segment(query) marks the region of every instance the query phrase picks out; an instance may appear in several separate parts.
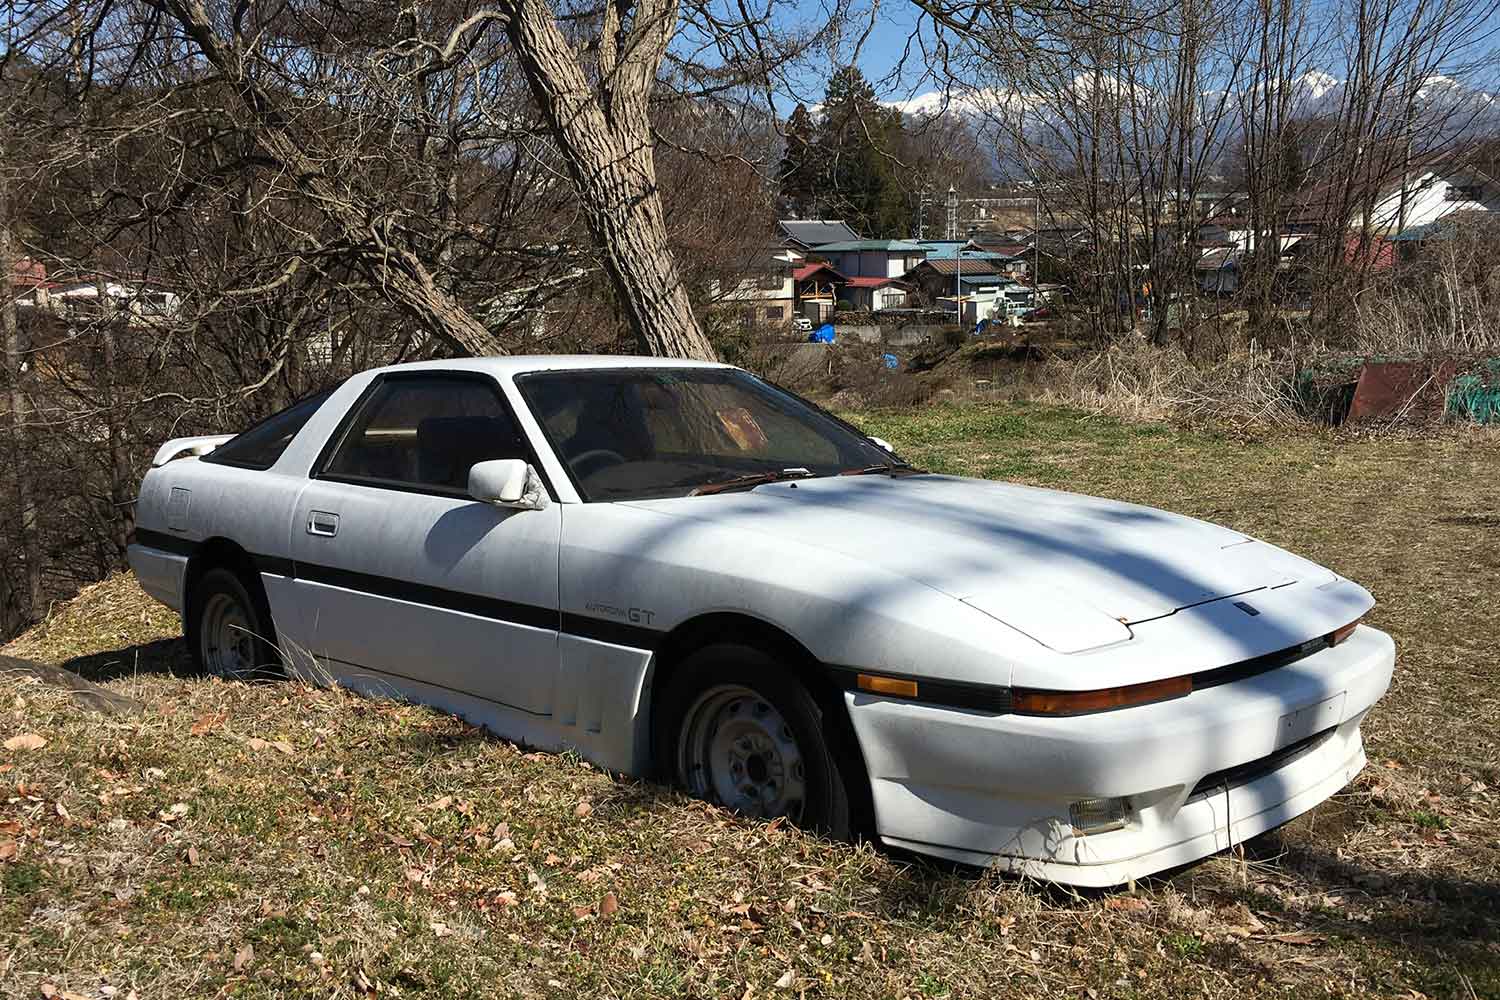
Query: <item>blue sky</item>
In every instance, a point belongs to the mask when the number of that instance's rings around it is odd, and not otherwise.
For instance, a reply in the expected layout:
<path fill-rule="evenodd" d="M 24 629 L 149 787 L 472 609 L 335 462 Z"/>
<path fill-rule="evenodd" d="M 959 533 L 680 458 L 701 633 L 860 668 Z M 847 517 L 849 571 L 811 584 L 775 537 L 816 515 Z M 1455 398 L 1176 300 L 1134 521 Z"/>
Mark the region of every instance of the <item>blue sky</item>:
<path fill-rule="evenodd" d="M 849 25 L 823 64 L 805 68 L 798 76 L 794 95 L 778 95 L 777 105 L 786 113 L 799 99 L 814 104 L 822 98 L 827 72 L 834 64 L 849 59 L 858 44 L 858 64 L 883 100 L 900 100 L 942 88 L 942 83 L 931 75 L 926 54 L 922 51 L 921 40 L 912 38 L 917 22 L 918 9 L 906 0 L 853 0 L 847 11 Z M 1453 75 L 1468 84 L 1494 94 L 1500 87 L 1500 52 L 1496 46 L 1500 36 L 1500 0 L 1473 0 L 1477 18 L 1469 23 L 1468 37 L 1455 55 Z M 1340 79 L 1345 76 L 1339 57 L 1332 52 L 1315 67 Z M 1340 0 L 1315 0 L 1325 13 L 1333 13 Z M 803 18 L 818 8 L 809 3 L 798 11 Z M 899 77 L 890 77 L 905 54 L 905 65 Z M 823 0 L 821 6 L 825 15 L 833 13 L 828 8 L 838 0 Z M 872 16 L 871 3 L 879 4 Z"/>

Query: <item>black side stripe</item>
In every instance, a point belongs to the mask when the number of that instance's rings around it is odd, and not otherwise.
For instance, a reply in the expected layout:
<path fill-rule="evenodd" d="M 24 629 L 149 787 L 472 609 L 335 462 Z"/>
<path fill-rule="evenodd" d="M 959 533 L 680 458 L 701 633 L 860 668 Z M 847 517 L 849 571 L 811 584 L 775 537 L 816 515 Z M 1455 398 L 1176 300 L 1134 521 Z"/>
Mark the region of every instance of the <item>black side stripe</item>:
<path fill-rule="evenodd" d="M 136 542 L 141 545 L 178 555 L 187 556 L 193 555 L 199 543 L 188 539 L 153 530 L 137 528 L 134 533 Z"/>
<path fill-rule="evenodd" d="M 251 556 L 259 572 L 302 579 L 344 589 L 535 628 L 557 630 L 567 635 L 636 648 L 654 650 L 662 643 L 666 633 L 657 629 L 534 605 L 370 574 L 256 554 Z M 139 544 L 184 556 L 192 556 L 200 543 L 157 531 L 137 529 L 136 540 Z"/>
<path fill-rule="evenodd" d="M 666 633 L 659 630 L 630 623 L 597 618 L 572 612 L 562 612 L 560 630 L 567 635 L 618 645 L 655 650 L 663 643 Z"/>
<path fill-rule="evenodd" d="M 296 561 L 295 567 L 297 578 L 354 591 L 541 629 L 557 629 L 559 617 L 558 610 L 380 576 Z"/>

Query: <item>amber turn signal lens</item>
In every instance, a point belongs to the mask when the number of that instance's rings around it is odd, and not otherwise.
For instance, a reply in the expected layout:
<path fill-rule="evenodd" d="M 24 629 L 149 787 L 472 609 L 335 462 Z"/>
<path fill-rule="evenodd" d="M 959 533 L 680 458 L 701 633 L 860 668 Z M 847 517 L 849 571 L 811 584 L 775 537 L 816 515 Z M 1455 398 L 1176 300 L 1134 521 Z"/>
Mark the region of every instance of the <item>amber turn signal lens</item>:
<path fill-rule="evenodd" d="M 1012 707 L 1015 712 L 1042 715 L 1072 715 L 1109 710 L 1150 703 L 1187 695 L 1192 691 L 1192 676 L 1182 676 L 1157 681 L 1119 687 L 1077 692 L 1016 689 L 1012 696 Z"/>
<path fill-rule="evenodd" d="M 1360 623 L 1361 619 L 1356 619 L 1355 621 L 1334 631 L 1328 635 L 1329 646 L 1335 646 L 1341 643 L 1350 637 L 1356 629 Z"/>
<path fill-rule="evenodd" d="M 859 689 L 871 693 L 911 698 L 918 697 L 918 685 L 916 681 L 868 674 L 858 674 L 856 684 Z"/>

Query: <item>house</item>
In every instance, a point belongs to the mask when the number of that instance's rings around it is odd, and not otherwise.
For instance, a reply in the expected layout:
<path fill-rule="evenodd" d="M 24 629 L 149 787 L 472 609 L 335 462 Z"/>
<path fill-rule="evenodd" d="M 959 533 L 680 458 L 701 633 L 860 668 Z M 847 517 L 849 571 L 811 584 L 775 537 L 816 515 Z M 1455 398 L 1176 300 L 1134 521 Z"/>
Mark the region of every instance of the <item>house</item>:
<path fill-rule="evenodd" d="M 897 240 L 853 240 L 821 244 L 810 249 L 809 255 L 826 261 L 847 278 L 868 277 L 899 278 L 927 256 L 927 250 L 918 244 Z"/>
<path fill-rule="evenodd" d="M 804 262 L 801 253 L 782 247 L 765 247 L 752 250 L 737 281 L 726 281 L 716 278 L 709 280 L 708 297 L 713 306 L 736 312 L 743 327 L 773 327 L 788 324 L 795 313 L 796 299 L 795 270 Z"/>
<path fill-rule="evenodd" d="M 872 312 L 888 308 L 897 308 L 906 305 L 908 290 L 906 284 L 897 278 L 877 276 L 858 276 L 847 278 L 840 294 L 839 302 L 848 308 Z"/>
<path fill-rule="evenodd" d="M 843 220 L 778 220 L 777 227 L 782 245 L 803 254 L 813 247 L 822 244 L 856 241 L 861 237 Z"/>
<path fill-rule="evenodd" d="M 919 263 L 904 275 L 904 281 L 918 289 L 931 301 L 946 295 L 953 295 L 960 285 L 965 293 L 976 289 L 1004 284 L 1012 280 L 1008 267 L 1010 259 L 987 254 L 975 254 L 948 258 L 930 258 Z"/>
<path fill-rule="evenodd" d="M 830 320 L 842 290 L 847 283 L 847 278 L 830 265 L 821 262 L 805 263 L 794 270 L 793 275 L 797 311 L 816 325 Z"/>
<path fill-rule="evenodd" d="M 22 291 L 15 300 L 17 308 L 43 310 L 65 319 L 80 311 L 95 309 L 100 294 L 101 276 L 82 274 L 61 279 L 50 277 L 43 263 L 23 259 L 15 264 L 11 278 L 12 288 Z M 151 282 L 126 282 L 116 278 L 102 278 L 104 293 L 119 314 L 125 315 L 129 324 L 134 325 L 173 319 L 180 313 L 182 301 L 178 294 Z"/>
<path fill-rule="evenodd" d="M 1500 214 L 1500 182 L 1474 167 L 1444 164 L 1411 172 L 1405 184 L 1397 183 L 1378 198 L 1371 212 L 1371 223 L 1376 232 L 1392 236 L 1419 226 L 1429 226 L 1455 214 Z"/>
<path fill-rule="evenodd" d="M 1198 289 L 1207 294 L 1230 295 L 1238 291 L 1240 284 L 1240 261 L 1241 251 L 1233 245 L 1215 247 L 1208 250 L 1195 262 L 1194 269 Z"/>
<path fill-rule="evenodd" d="M 1398 260 L 1409 261 L 1417 258 L 1429 248 L 1462 240 L 1467 236 L 1491 241 L 1500 235 L 1500 213 L 1459 211 L 1448 215 L 1434 222 L 1411 227 L 1391 237 L 1388 242 L 1393 246 Z"/>
<path fill-rule="evenodd" d="M 45 265 L 39 262 L 23 258 L 14 262 L 8 279 L 16 305 L 20 307 L 33 307 L 39 303 L 45 304 L 48 291 L 53 284 L 47 280 L 47 271 Z"/>
<path fill-rule="evenodd" d="M 1390 241 L 1406 236 L 1398 242 L 1421 244 L 1419 237 L 1427 228 L 1452 216 L 1500 218 L 1500 182 L 1490 173 L 1453 154 L 1412 162 L 1401 175 L 1362 195 L 1335 183 L 1315 184 L 1301 191 L 1289 214 L 1288 230 L 1298 227 L 1307 232 L 1332 233 L 1343 230 L 1347 259 L 1367 261 L 1367 266 L 1379 269 L 1391 265 L 1396 257 Z M 1348 210 L 1351 216 L 1340 223 L 1337 216 Z M 1364 239 L 1366 228 L 1373 239 Z"/>

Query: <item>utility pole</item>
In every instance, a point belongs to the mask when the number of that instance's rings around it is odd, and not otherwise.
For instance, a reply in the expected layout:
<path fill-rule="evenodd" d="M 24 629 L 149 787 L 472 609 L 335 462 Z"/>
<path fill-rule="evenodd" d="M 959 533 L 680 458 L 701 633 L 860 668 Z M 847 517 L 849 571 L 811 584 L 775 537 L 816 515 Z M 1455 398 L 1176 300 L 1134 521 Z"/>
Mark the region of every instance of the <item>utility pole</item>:
<path fill-rule="evenodd" d="M 946 197 L 946 228 L 945 237 L 948 241 L 957 239 L 958 229 L 958 196 L 955 185 L 950 184 Z"/>

